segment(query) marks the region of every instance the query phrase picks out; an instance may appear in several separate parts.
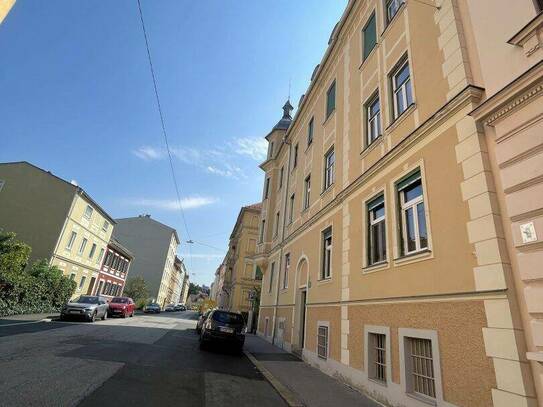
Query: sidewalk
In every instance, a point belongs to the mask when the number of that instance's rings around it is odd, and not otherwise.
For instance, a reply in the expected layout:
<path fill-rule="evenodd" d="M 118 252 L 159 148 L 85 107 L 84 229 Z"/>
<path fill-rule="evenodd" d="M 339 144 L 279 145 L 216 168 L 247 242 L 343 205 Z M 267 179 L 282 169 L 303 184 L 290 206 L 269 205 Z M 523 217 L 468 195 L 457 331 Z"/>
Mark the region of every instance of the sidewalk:
<path fill-rule="evenodd" d="M 317 369 L 305 363 L 292 354 L 284 351 L 255 335 L 246 335 L 245 350 L 256 359 L 257 367 L 262 366 L 281 384 L 288 389 L 301 404 L 308 407 L 327 407 L 335 405 L 346 407 L 381 407 L 381 405 Z"/>
<path fill-rule="evenodd" d="M 44 319 L 58 318 L 60 314 L 55 312 L 51 313 L 31 314 L 24 314 L 8 316 L 0 317 L 0 327 L 4 325 L 10 325 L 26 323 L 34 322 L 38 322 Z"/>

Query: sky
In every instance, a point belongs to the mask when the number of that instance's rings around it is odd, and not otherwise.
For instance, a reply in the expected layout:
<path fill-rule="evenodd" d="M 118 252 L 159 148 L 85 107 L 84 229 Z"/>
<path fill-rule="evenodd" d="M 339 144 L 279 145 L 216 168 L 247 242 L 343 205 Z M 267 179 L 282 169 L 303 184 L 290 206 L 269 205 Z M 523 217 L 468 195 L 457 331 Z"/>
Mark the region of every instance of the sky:
<path fill-rule="evenodd" d="M 263 173 L 258 166 L 265 158 L 267 147 L 264 137 L 282 116 L 281 108 L 290 94 L 294 107 L 307 88 L 312 71 L 324 54 L 331 31 L 345 8 L 347 0 L 206 0 L 141 0 L 161 102 L 188 231 L 184 226 L 169 167 L 136 0 L 94 1 L 54 0 L 18 0 L 0 27 L 0 162 L 28 161 L 69 181 L 75 181 L 114 218 L 130 217 L 145 213 L 178 230 L 182 241 L 177 252 L 184 260 L 194 283 L 210 285 L 227 249 L 229 236 L 241 207 L 261 200 Z"/>

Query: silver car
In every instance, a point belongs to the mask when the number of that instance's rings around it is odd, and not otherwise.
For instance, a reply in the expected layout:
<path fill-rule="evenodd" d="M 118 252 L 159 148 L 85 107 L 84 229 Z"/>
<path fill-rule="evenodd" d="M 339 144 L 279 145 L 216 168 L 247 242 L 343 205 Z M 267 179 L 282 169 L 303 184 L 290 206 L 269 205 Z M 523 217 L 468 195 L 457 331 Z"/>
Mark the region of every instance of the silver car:
<path fill-rule="evenodd" d="M 65 320 L 72 317 L 83 318 L 90 322 L 94 322 L 98 318 L 106 320 L 109 306 L 105 298 L 98 296 L 83 295 L 74 300 L 69 301 L 66 305 L 64 305 L 61 311 L 60 319 Z"/>

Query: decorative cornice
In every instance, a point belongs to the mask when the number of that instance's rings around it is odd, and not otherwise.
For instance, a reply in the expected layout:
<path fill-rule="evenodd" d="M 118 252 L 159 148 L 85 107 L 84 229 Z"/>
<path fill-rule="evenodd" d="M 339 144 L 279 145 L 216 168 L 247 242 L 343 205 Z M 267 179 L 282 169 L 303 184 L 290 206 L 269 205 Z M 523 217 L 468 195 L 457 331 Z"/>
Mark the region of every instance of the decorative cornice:
<path fill-rule="evenodd" d="M 495 121 L 510 114 L 520 106 L 533 99 L 541 95 L 541 93 L 543 90 L 543 82 L 530 89 L 526 92 L 515 98 L 508 103 L 500 109 L 486 118 L 484 121 L 484 125 L 492 126 Z"/>

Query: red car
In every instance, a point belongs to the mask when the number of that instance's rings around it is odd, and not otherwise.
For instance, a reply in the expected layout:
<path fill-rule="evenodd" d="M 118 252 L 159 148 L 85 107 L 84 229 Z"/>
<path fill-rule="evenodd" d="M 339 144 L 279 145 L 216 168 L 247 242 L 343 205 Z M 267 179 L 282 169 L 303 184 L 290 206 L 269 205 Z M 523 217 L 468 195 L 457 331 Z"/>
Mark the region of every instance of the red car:
<path fill-rule="evenodd" d="M 109 302 L 109 306 L 108 315 L 111 316 L 120 316 L 123 318 L 129 317 L 133 317 L 135 309 L 135 303 L 131 298 L 127 297 L 115 297 Z"/>

